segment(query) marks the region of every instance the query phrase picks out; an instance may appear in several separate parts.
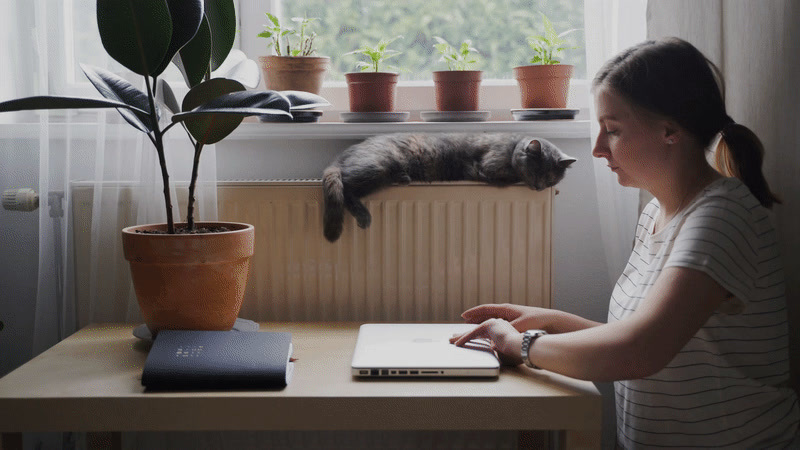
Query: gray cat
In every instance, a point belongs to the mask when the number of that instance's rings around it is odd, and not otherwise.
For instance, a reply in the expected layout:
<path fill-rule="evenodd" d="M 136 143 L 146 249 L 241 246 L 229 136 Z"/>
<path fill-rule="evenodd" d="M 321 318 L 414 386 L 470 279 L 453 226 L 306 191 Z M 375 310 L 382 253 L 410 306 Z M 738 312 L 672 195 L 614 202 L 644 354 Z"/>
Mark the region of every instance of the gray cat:
<path fill-rule="evenodd" d="M 371 215 L 359 198 L 393 184 L 407 184 L 412 181 L 445 181 L 468 180 L 485 182 L 492 185 L 503 186 L 521 182 L 536 190 L 541 190 L 555 185 L 565 176 L 565 171 L 576 159 L 565 154 L 547 140 L 516 134 L 459 133 L 449 134 L 420 134 L 398 133 L 374 136 L 343 151 L 323 173 L 324 213 L 323 221 L 324 235 L 330 242 L 336 241 L 342 233 L 345 207 L 356 219 L 359 227 L 366 228 L 371 224 Z"/>

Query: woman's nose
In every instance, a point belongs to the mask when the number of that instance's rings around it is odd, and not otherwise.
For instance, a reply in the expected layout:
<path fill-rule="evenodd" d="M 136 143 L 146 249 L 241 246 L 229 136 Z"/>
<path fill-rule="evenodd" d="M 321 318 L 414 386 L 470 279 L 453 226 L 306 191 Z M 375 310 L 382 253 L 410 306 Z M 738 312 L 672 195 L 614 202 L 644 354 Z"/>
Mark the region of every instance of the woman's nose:
<path fill-rule="evenodd" d="M 610 154 L 608 148 L 602 135 L 602 130 L 597 138 L 594 146 L 592 151 L 592 155 L 597 158 L 605 157 Z"/>

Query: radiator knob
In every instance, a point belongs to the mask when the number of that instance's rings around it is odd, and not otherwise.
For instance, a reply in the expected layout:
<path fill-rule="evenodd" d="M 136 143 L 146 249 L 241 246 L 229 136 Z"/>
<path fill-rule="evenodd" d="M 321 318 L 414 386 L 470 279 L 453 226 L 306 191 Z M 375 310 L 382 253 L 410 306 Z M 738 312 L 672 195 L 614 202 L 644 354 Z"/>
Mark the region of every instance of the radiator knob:
<path fill-rule="evenodd" d="M 3 208 L 7 210 L 26 211 L 35 211 L 39 206 L 39 196 L 33 189 L 27 188 L 20 189 L 8 189 L 3 192 L 2 201 Z"/>

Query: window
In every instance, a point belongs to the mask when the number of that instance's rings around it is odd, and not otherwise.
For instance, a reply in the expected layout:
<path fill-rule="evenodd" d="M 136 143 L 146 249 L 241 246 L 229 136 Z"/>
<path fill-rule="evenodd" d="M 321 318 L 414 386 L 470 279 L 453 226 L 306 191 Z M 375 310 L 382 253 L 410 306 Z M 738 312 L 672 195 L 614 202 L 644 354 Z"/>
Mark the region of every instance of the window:
<path fill-rule="evenodd" d="M 312 17 L 321 19 L 312 26 L 317 35 L 315 42 L 318 55 L 330 56 L 332 67 L 326 79 L 323 95 L 334 103 L 334 109 L 346 109 L 347 97 L 343 73 L 355 71 L 359 55 L 343 55 L 365 44 L 375 45 L 379 39 L 402 35 L 403 39 L 396 41 L 389 47 L 403 53 L 388 62 L 401 69 L 397 95 L 403 109 L 433 109 L 432 71 L 447 69 L 434 48 L 434 36 L 440 36 L 455 45 L 469 38 L 480 54 L 480 63 L 474 68 L 483 70 L 481 109 L 502 110 L 519 107 L 518 90 L 513 75 L 513 67 L 528 64 L 533 54 L 526 37 L 543 33 L 543 26 L 540 11 L 546 14 L 559 32 L 575 28 L 581 30 L 567 35 L 570 49 L 565 52 L 564 61 L 576 65 L 569 103 L 571 107 L 585 108 L 589 106 L 586 90 L 586 76 L 584 24 L 584 0 L 335 0 L 273 0 L 269 1 L 239 0 L 242 26 L 240 36 L 243 51 L 251 58 L 269 54 L 269 41 L 256 36 L 268 20 L 264 13 L 268 10 L 285 22 L 292 17 Z"/>
<path fill-rule="evenodd" d="M 540 11 L 545 13 L 559 31 L 583 27 L 583 0 L 407 0 L 400 2 L 393 0 L 295 0 L 281 0 L 280 5 L 281 18 L 301 17 L 305 15 L 321 19 L 312 28 L 318 35 L 314 42 L 320 55 L 332 56 L 332 68 L 328 78 L 332 80 L 344 80 L 343 74 L 354 70 L 358 55 L 341 56 L 365 44 L 375 45 L 380 39 L 402 35 L 403 39 L 394 42 L 390 47 L 403 53 L 389 61 L 399 68 L 401 80 L 421 81 L 430 79 L 430 71 L 447 69 L 434 48 L 434 36 L 441 36 L 454 46 L 469 38 L 480 54 L 475 69 L 483 70 L 485 79 L 513 79 L 512 67 L 528 63 L 532 56 L 526 37 L 544 33 Z M 564 58 L 576 66 L 575 78 L 586 78 L 585 58 L 582 33 L 575 32 L 566 36 L 574 50 L 567 50 Z"/>

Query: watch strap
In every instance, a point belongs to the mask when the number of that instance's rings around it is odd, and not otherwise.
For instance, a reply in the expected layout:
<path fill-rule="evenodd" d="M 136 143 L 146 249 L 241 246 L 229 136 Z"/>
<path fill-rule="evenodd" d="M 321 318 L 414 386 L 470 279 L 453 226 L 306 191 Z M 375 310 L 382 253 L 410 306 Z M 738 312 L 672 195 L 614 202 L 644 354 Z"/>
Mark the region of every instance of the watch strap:
<path fill-rule="evenodd" d="M 521 351 L 520 357 L 521 355 L 522 360 L 525 365 L 534 369 L 542 369 L 535 365 L 530 361 L 529 356 L 529 351 L 535 340 L 539 337 L 548 333 L 543 330 L 533 329 L 535 330 L 528 330 L 523 333 L 523 338 L 520 353 Z"/>

